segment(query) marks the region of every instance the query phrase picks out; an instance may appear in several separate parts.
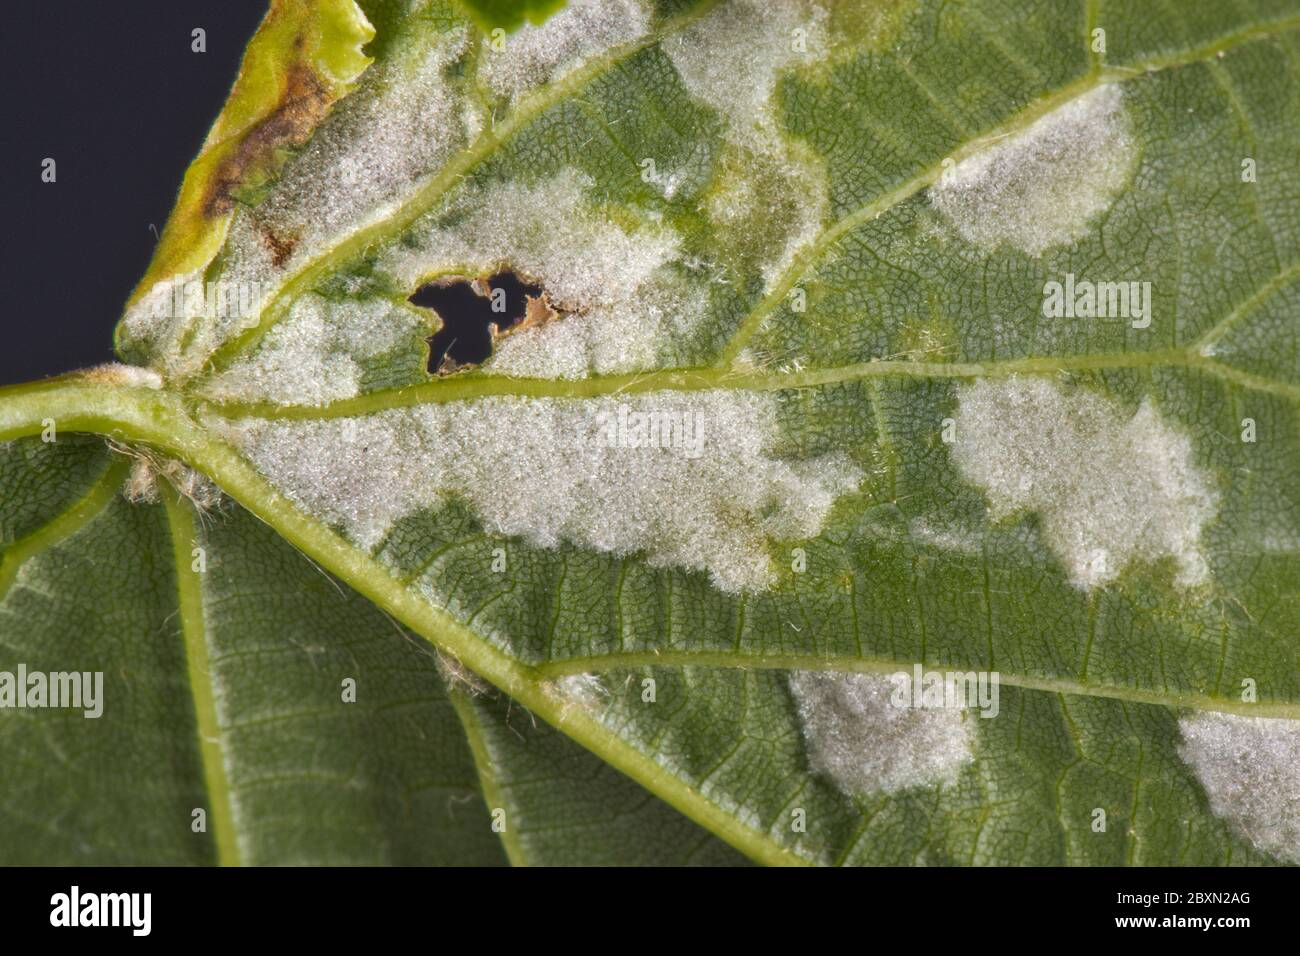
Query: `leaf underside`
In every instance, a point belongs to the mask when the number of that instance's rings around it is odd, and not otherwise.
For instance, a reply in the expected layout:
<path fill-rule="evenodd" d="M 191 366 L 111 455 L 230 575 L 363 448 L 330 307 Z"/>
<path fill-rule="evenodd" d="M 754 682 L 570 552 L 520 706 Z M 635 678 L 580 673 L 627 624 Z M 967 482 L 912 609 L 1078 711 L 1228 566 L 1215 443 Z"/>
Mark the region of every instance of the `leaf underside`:
<path fill-rule="evenodd" d="M 1277 801 L 1233 801 L 1188 750 L 1188 725 L 1218 711 L 1290 728 L 1300 716 L 1300 163 L 1300 4 L 1280 0 L 1142 6 L 1094 1 L 813 4 L 573 3 L 504 37 L 454 4 L 369 0 L 352 3 L 273 3 L 210 142 L 187 176 L 172 224 L 116 335 L 122 367 L 0 392 L 0 672 L 103 672 L 103 716 L 56 708 L 0 708 L 0 845 L 6 863 L 185 864 L 1267 864 L 1300 860 L 1294 825 L 1267 814 L 1300 798 L 1239 753 L 1243 786 L 1281 788 Z M 792 671 L 909 672 L 915 665 L 999 675 L 998 716 L 959 715 L 965 758 L 935 778 L 856 787 L 826 762 Z M 408 300 L 426 282 L 494 276 L 510 268 L 545 292 L 481 367 L 430 373 L 427 341 L 442 319 Z M 701 458 L 566 446 L 562 437 L 621 407 L 701 416 Z M 1047 284 L 1066 278 L 1150 283 L 1149 318 L 1045 316 Z M 178 278 L 208 290 L 199 307 L 157 317 Z M 865 738 L 859 745 L 889 768 L 915 757 L 906 741 Z M 243 315 L 213 309 L 221 286 L 254 292 Z"/>

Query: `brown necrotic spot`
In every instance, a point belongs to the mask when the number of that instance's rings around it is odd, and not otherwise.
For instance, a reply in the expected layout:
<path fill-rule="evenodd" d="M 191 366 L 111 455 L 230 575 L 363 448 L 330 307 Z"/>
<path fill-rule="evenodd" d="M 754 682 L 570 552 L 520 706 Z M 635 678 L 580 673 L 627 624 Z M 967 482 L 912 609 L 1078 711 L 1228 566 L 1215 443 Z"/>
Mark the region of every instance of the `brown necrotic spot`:
<path fill-rule="evenodd" d="M 486 279 L 446 278 L 424 285 L 408 299 L 413 305 L 432 309 L 442 322 L 440 328 L 430 339 L 429 372 L 448 374 L 466 366 L 481 364 L 491 355 L 496 338 L 507 332 L 540 324 L 556 316 L 540 285 L 526 281 L 511 271 L 502 271 Z"/>
<path fill-rule="evenodd" d="M 258 229 L 258 233 L 263 243 L 270 253 L 273 265 L 277 268 L 282 267 L 290 257 L 297 245 L 298 240 L 297 236 L 285 236 L 281 235 L 268 225 L 261 223 Z"/>
<path fill-rule="evenodd" d="M 288 67 L 279 101 L 272 111 L 252 127 L 220 164 L 212 177 L 204 207 L 205 214 L 210 217 L 224 215 L 232 209 L 236 190 L 257 184 L 270 175 L 276 162 L 276 151 L 303 146 L 326 114 L 333 98 L 327 87 L 311 67 L 300 61 Z"/>

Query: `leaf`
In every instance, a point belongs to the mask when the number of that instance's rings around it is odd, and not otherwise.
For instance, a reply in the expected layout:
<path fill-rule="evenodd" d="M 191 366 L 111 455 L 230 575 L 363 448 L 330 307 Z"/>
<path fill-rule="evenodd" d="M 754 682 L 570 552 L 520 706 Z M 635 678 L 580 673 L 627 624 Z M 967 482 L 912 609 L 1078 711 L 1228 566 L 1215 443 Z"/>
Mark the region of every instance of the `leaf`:
<path fill-rule="evenodd" d="M 478 24 L 489 32 L 495 28 L 516 29 L 526 21 L 533 24 L 540 24 L 557 9 L 563 7 L 563 0 L 470 0 L 464 4 Z"/>
<path fill-rule="evenodd" d="M 357 77 L 371 61 L 361 53 L 361 46 L 373 37 L 374 30 L 352 0 L 275 0 L 247 49 L 234 89 L 182 183 L 176 207 L 165 228 L 151 266 L 131 299 L 135 300 L 166 277 L 201 269 L 220 250 L 240 190 L 250 190 L 264 183 L 277 169 L 286 151 L 303 145 L 337 99 L 350 91 Z M 118 342 L 125 353 L 131 346 Z"/>
<path fill-rule="evenodd" d="M 3 671 L 103 671 L 103 717 L 85 721 L 66 709 L 3 710 L 7 765 L 67 768 L 25 775 L 0 814 L 11 858 L 21 861 L 291 863 L 737 863 L 937 864 L 1238 864 L 1300 860 L 1300 668 L 1297 298 L 1300 6 L 1290 2 L 1150 8 L 1088 3 L 660 4 L 575 2 L 501 40 L 448 4 L 273 5 L 116 337 L 126 364 L 0 392 Z M 283 76 L 329 63 L 330 91 L 286 126 Z M 434 356 L 427 339 L 482 334 L 488 357 Z M 922 687 L 969 673 L 964 709 L 925 699 Z M 217 188 L 230 205 L 192 202 Z"/>

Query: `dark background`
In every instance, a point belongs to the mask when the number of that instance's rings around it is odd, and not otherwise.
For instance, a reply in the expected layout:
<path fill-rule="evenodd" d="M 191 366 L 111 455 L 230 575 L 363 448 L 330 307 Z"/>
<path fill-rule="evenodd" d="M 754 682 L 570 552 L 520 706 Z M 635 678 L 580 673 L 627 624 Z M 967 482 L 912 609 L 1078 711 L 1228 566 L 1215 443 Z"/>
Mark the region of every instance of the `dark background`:
<path fill-rule="evenodd" d="M 1 31 L 5 76 L 2 106 L 3 199 L 0 203 L 4 237 L 0 316 L 0 385 L 24 381 L 112 360 L 112 332 L 128 295 L 145 270 L 156 241 L 151 225 L 160 231 L 171 208 L 185 170 L 197 152 L 233 81 L 245 46 L 267 8 L 267 0 L 5 0 Z M 57 182 L 41 182 L 41 162 L 46 156 L 57 160 Z M 205 28 L 207 52 L 191 52 L 191 29 Z"/>

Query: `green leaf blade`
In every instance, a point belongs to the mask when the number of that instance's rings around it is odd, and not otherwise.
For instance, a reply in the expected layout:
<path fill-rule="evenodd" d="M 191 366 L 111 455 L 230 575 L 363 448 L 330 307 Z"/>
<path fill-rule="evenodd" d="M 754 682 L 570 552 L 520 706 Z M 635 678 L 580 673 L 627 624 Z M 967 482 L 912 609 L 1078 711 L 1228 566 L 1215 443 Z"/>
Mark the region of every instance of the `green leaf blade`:
<path fill-rule="evenodd" d="M 276 31 L 315 30 L 334 80 L 286 155 L 257 156 L 220 182 L 239 202 L 198 222 L 193 201 L 229 132 L 254 130 L 276 102 L 239 86 L 190 173 L 164 247 L 119 327 L 124 356 L 149 359 L 150 370 L 119 368 L 0 393 L 0 611 L 7 655 L 50 665 L 93 648 L 136 677 L 109 678 L 104 746 L 146 749 L 71 777 L 143 832 L 125 780 L 138 777 L 165 830 L 118 842 L 40 777 L 10 807 L 14 829 L 45 801 L 69 815 L 21 858 L 244 863 L 833 864 L 1228 865 L 1294 861 L 1287 731 L 1300 716 L 1300 432 L 1295 333 L 1300 179 L 1300 12 L 1293 1 L 1136 10 L 1110 2 L 820 5 L 573 3 L 553 11 L 472 9 L 451 3 L 285 5 L 251 45 L 244 75 L 294 61 Z M 448 319 L 409 300 L 426 283 L 463 281 L 486 298 L 503 270 L 541 288 L 480 368 L 429 370 L 427 338 Z M 888 676 L 914 667 L 998 675 L 1000 714 L 873 711 Z M 65 713 L 34 710 L 0 741 L 22 764 L 86 744 Z M 1225 739 L 1259 749 L 1262 791 L 1243 803 L 1221 764 Z M 703 443 L 642 441 L 627 429 L 628 412 L 702 423 Z M 1119 314 L 1075 312 L 1074 283 L 1107 284 Z M 174 281 L 206 283 L 199 306 L 166 314 Z M 848 756 L 818 735 L 828 725 L 859 749 Z M 252 288 L 241 315 L 220 305 Z M 87 600 L 110 612 L 86 626 Z"/>

